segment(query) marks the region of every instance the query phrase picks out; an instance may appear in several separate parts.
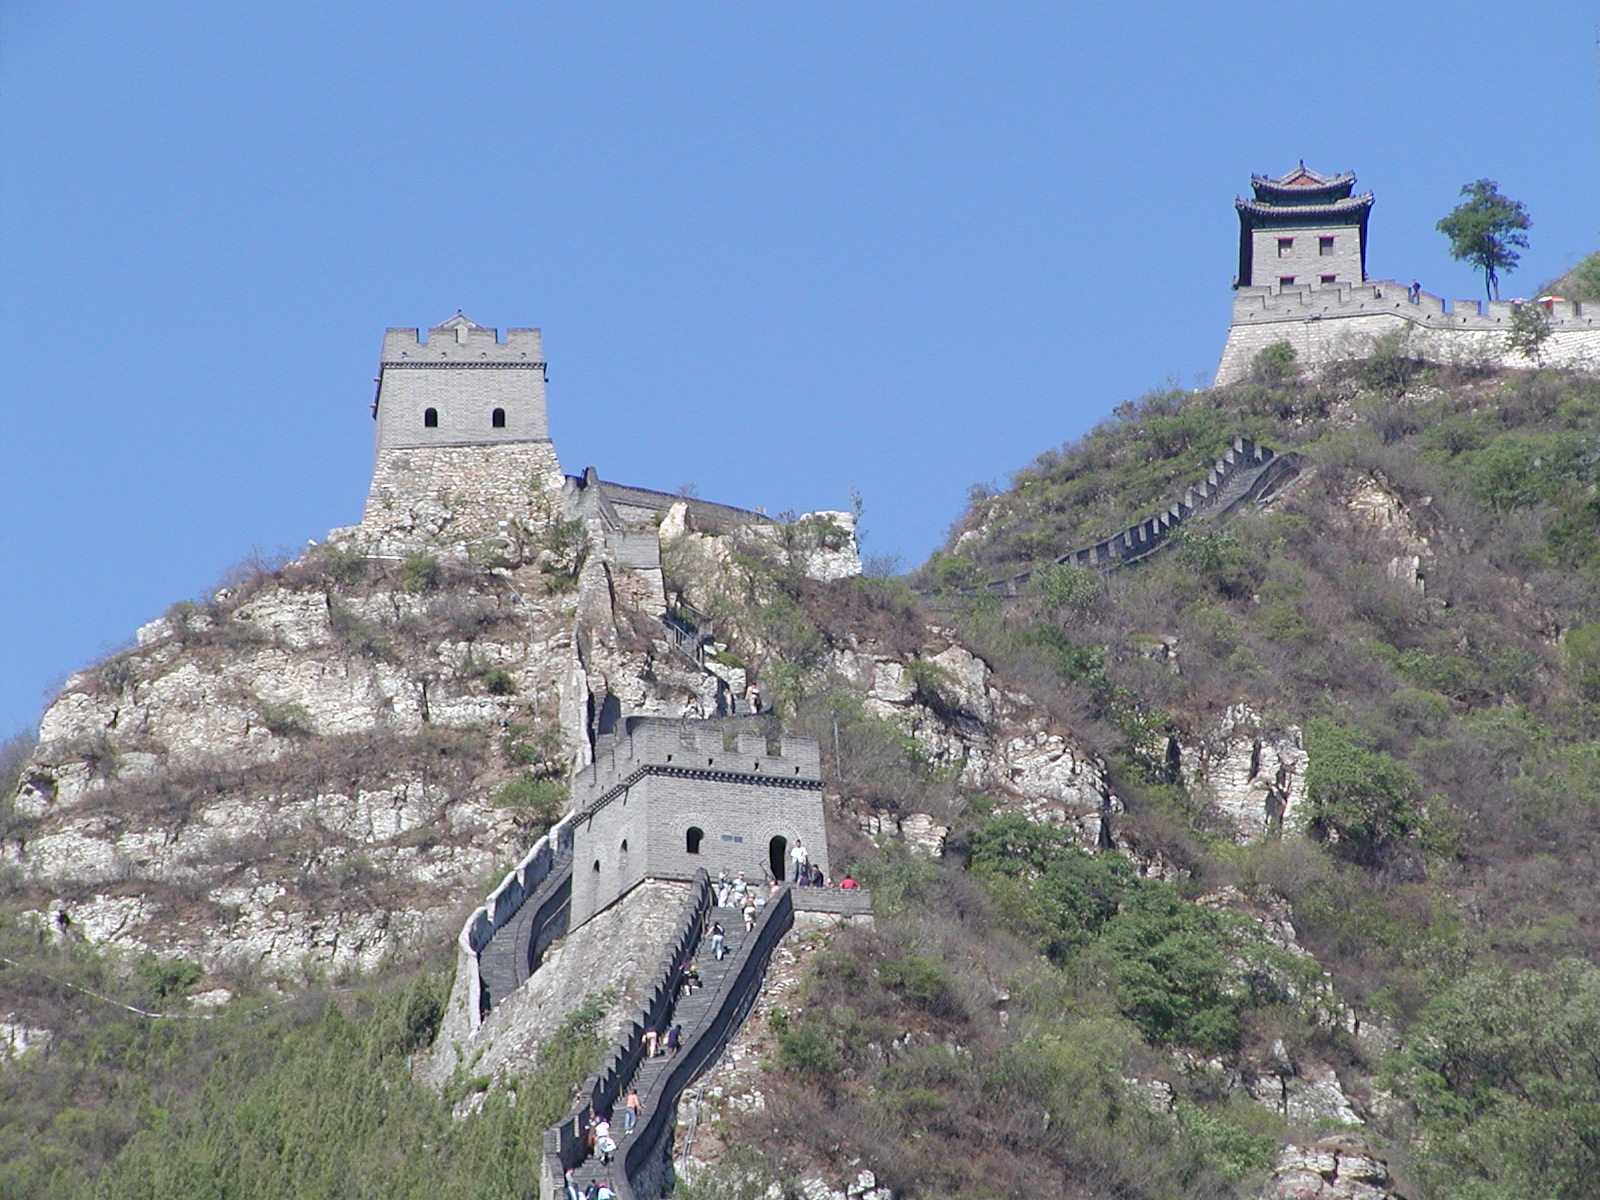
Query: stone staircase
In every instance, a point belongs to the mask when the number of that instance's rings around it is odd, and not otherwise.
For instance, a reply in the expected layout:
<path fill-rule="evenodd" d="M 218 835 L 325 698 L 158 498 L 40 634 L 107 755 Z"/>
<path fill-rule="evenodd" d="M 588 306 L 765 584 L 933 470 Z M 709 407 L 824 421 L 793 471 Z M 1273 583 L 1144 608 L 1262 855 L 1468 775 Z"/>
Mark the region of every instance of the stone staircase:
<path fill-rule="evenodd" d="M 664 1053 L 641 1060 L 631 1079 L 623 1082 L 612 1121 L 612 1134 L 617 1143 L 617 1153 L 609 1167 L 593 1155 L 571 1170 L 571 1180 L 581 1193 L 593 1182 L 606 1182 L 623 1197 L 634 1194 L 624 1170 L 633 1138 L 651 1128 L 653 1109 L 658 1105 L 676 1107 L 677 1090 L 663 1096 L 663 1077 L 674 1065 L 675 1057 Z M 664 1027 L 676 1024 L 682 1028 L 682 1040 L 678 1055 L 689 1054 L 723 1005 L 738 999 L 729 995 L 730 976 L 746 958 L 741 952 L 753 934 L 746 934 L 742 914 L 733 907 L 712 907 L 706 925 L 707 932 L 712 922 L 720 922 L 726 934 L 725 953 L 720 962 L 712 957 L 709 933 L 703 934 L 695 963 L 704 986 L 679 996 Z M 637 1090 L 645 1107 L 633 1136 L 624 1132 L 625 1120 L 621 1100 L 630 1086 Z M 758 916 L 757 931 L 763 918 Z"/>

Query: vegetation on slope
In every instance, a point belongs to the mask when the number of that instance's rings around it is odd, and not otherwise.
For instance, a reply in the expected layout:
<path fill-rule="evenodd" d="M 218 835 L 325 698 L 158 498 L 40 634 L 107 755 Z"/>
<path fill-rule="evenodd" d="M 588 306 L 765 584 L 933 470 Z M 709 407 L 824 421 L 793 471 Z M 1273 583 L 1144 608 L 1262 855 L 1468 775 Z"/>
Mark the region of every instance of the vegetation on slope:
<path fill-rule="evenodd" d="M 1158 885 L 1003 819 L 919 758 L 916 745 L 835 693 L 788 692 L 796 719 L 818 731 L 842 789 L 886 809 L 931 811 L 956 825 L 944 864 L 897 863 L 861 846 L 857 866 L 880 890 L 879 928 L 822 956 L 784 1033 L 782 1063 L 747 1141 L 766 1150 L 768 1178 L 787 1178 L 801 1163 L 869 1161 L 908 1195 L 1022 1195 L 1043 1179 L 1063 1195 L 1214 1195 L 1251 1192 L 1278 1136 L 1303 1135 L 1225 1089 L 1227 1073 L 1279 1044 L 1335 1065 L 1353 1095 L 1388 1086 L 1395 1098 L 1368 1127 L 1406 1178 L 1440 1197 L 1585 1196 L 1600 1168 L 1600 1126 L 1587 1047 L 1600 1043 L 1591 961 L 1600 949 L 1600 380 L 1558 371 L 1503 373 L 1425 367 L 1394 342 L 1346 370 L 1303 381 L 1284 351 L 1263 356 L 1250 383 L 1205 393 L 1157 392 L 1020 473 L 1007 493 L 977 496 L 948 547 L 915 576 L 964 641 L 1104 755 L 1129 812 L 1121 833 L 1187 877 Z M 1295 836 L 1239 848 L 1176 771 L 1168 740 L 1193 744 L 1230 705 L 1248 702 L 1269 728 L 1300 727 L 1310 750 L 1309 821 Z M 1199 477 L 1236 433 L 1303 454 L 1314 469 L 1267 510 L 1188 530 L 1151 562 L 1105 577 L 1048 566 L 1050 559 L 1157 511 Z M 893 646 L 910 598 L 885 581 L 861 580 L 822 592 L 794 586 L 775 654 L 815 665 L 848 634 L 834 614 L 849 609 Z M 1297 932 L 1347 1003 L 1398 1039 L 1389 1058 L 1330 1017 L 1328 991 L 1268 953 L 1252 960 L 1244 925 L 1190 899 L 1230 884 L 1263 905 L 1288 900 Z M 1030 594 L 1011 602 L 960 587 L 1034 567 Z M 1151 1106 L 1126 1078 L 1165 1080 L 1173 1100 Z"/>
<path fill-rule="evenodd" d="M 780 1050 L 762 1086 L 767 1110 L 742 1118 L 740 1160 L 684 1193 L 738 1197 L 824 1164 L 867 1163 L 904 1196 L 1224 1197 L 1253 1194 L 1282 1140 L 1329 1130 L 1277 1116 L 1236 1089 L 1237 1071 L 1276 1050 L 1329 1063 L 1378 1116 L 1367 1128 L 1409 1181 L 1446 1200 L 1587 1196 L 1600 1167 L 1593 1047 L 1600 1037 L 1600 567 L 1600 382 L 1564 372 L 1484 373 L 1423 367 L 1394 343 L 1345 371 L 1302 381 L 1287 353 L 1264 355 L 1250 383 L 1204 393 L 1156 392 L 1021 472 L 1007 493 L 977 496 L 951 543 L 913 579 L 968 646 L 1104 757 L 1128 810 L 1118 833 L 1171 880 L 1140 879 L 1120 856 L 1083 854 L 1060 832 L 1001 815 L 825 670 L 830 652 L 866 635 L 911 657 L 927 634 L 917 599 L 900 580 L 806 581 L 794 567 L 750 555 L 722 626 L 790 723 L 818 736 L 838 791 L 889 815 L 929 811 L 953 827 L 944 861 L 921 862 L 873 846 L 838 812 L 829 839 L 877 891 L 877 927 L 838 937 L 776 1020 Z M 162 1170 L 246 1170 L 230 1154 L 279 1163 L 250 1185 L 316 1191 L 335 1176 L 471 1195 L 527 1189 L 524 1155 L 581 1072 L 581 1027 L 547 1072 L 458 1126 L 404 1076 L 413 1001 L 431 976 L 403 971 L 372 989 L 179 1026 L 101 1015 L 76 1027 L 46 1056 L 0 1067 L 20 1106 L 3 1117 L 5 1195 L 94 1195 L 71 1171 L 134 1195 Z M 1271 727 L 1302 729 L 1311 755 L 1307 828 L 1240 848 L 1176 770 L 1169 745 L 1194 743 L 1226 708 L 1244 701 Z M 1202 473 L 1236 433 L 1303 454 L 1314 469 L 1267 510 L 1188 530 L 1148 564 L 1105 577 L 1047 566 L 1053 557 L 1158 511 Z M 1264 938 L 1261 925 L 1203 900 L 1230 886 L 1265 909 L 1287 901 L 1309 961 Z M 313 1169 L 289 1173 L 325 1089 L 335 1105 Z M 961 594 L 960 586 L 1043 566 L 1019 600 Z M 936 669 L 925 663 L 912 680 L 924 704 L 959 724 Z M 1334 997 L 1395 1038 L 1355 1038 Z M 205 1194 L 175 1173 L 159 1181 L 169 1195 Z"/>
<path fill-rule="evenodd" d="M 497 1200 L 536 1192 L 543 1131 L 566 1111 L 575 1087 L 598 1063 L 603 1048 L 594 1031 L 601 1009 L 591 1004 L 572 1014 L 563 1032 L 543 1048 L 537 1073 L 484 1096 L 472 1115 L 452 1122 L 449 1101 L 476 1094 L 488 1081 L 461 1075 L 445 1098 L 411 1079 L 409 1058 L 436 1034 L 448 988 L 448 975 L 429 963 L 397 966 L 381 977 L 303 991 L 283 1001 L 257 992 L 210 1013 L 186 1006 L 183 996 L 199 969 L 177 961 L 144 960 L 126 975 L 113 960 L 80 944 L 49 944 L 29 925 L 7 917 L 0 925 L 1 966 L 9 1004 L 48 1009 L 56 1035 L 50 1046 L 0 1066 L 0 1197 L 33 1200 L 310 1197 L 474 1197 Z M 153 1019 L 121 1005 L 175 1015 Z"/>

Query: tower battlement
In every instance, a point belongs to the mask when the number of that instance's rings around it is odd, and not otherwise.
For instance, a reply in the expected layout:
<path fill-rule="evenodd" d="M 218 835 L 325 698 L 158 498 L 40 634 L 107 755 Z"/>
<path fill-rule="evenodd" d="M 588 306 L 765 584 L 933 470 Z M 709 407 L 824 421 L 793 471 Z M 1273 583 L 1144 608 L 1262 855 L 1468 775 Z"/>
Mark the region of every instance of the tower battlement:
<path fill-rule="evenodd" d="M 537 498 L 560 488 L 563 479 L 548 429 L 541 330 L 507 329 L 504 336 L 459 314 L 425 332 L 412 328 L 389 328 L 384 335 L 372 413 L 376 423 L 376 460 L 365 513 L 359 529 L 365 543 L 387 553 L 408 553 L 420 544 L 462 546 L 488 538 L 505 538 L 504 529 L 548 519 L 550 506 Z"/>
<path fill-rule="evenodd" d="M 724 722 L 631 717 L 617 733 L 601 736 L 595 745 L 593 762 L 577 774 L 573 781 L 574 807 L 582 809 L 647 766 L 697 774 L 758 776 L 778 787 L 796 783 L 815 785 L 820 781 L 820 753 L 816 739 L 784 733 L 770 739 L 764 730 L 738 719 Z"/>
<path fill-rule="evenodd" d="M 495 329 L 480 326 L 460 315 L 428 331 L 426 339 L 418 329 L 388 328 L 384 335 L 381 362 L 384 367 L 447 364 L 479 362 L 525 366 L 543 371 L 542 337 L 540 329 L 507 329 L 503 341 Z"/>
<path fill-rule="evenodd" d="M 496 330 L 479 325 L 459 314 L 427 332 L 425 340 L 418 330 L 391 328 L 385 332 L 374 408 L 379 456 L 392 449 L 446 446 L 473 446 L 549 441 L 541 331 L 534 329 L 510 329 L 502 342 Z"/>

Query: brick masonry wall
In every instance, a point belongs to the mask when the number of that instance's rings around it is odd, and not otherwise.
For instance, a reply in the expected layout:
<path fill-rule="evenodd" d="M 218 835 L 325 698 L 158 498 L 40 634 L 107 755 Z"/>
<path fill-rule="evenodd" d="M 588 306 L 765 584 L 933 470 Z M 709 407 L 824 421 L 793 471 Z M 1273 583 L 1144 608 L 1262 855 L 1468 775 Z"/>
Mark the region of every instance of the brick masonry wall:
<path fill-rule="evenodd" d="M 459 316 L 429 330 L 425 341 L 416 329 L 391 328 L 385 332 L 380 364 L 377 416 L 379 449 L 416 446 L 475 445 L 548 440 L 542 334 L 536 329 L 508 329 L 502 342 L 496 330 L 476 325 Z M 506 425 L 497 429 L 491 420 L 495 409 L 501 409 Z M 430 407 L 435 412 L 438 424 L 429 428 L 423 416 Z"/>
<path fill-rule="evenodd" d="M 1302 364 L 1313 368 L 1366 355 L 1381 336 L 1398 332 L 1407 337 L 1407 354 L 1443 364 L 1528 368 L 1535 364 L 1506 347 L 1514 306 L 1508 302 L 1485 304 L 1461 299 L 1448 306 L 1441 298 L 1424 293 L 1413 304 L 1405 286 L 1394 281 L 1376 281 L 1363 285 L 1284 289 L 1242 288 L 1234 300 L 1234 315 L 1215 381 L 1219 387 L 1246 378 L 1254 355 L 1279 341 L 1291 345 Z M 1600 371 L 1600 305 L 1558 302 L 1549 314 L 1552 332 L 1541 353 L 1544 365 Z"/>
<path fill-rule="evenodd" d="M 1358 283 L 1363 280 L 1359 226 L 1345 224 L 1302 228 L 1257 228 L 1252 235 L 1252 262 L 1253 280 L 1240 282 L 1275 287 L 1280 279 L 1290 275 L 1300 284 L 1317 284 L 1322 275 L 1336 275 L 1339 282 Z M 1333 254 L 1325 256 L 1320 253 L 1319 238 L 1333 238 Z M 1278 239 L 1290 239 L 1292 243 L 1287 257 L 1279 254 Z"/>
<path fill-rule="evenodd" d="M 797 839 L 805 843 L 812 861 L 831 875 L 820 786 L 768 784 L 745 777 L 716 777 L 703 774 L 696 776 L 647 774 L 599 809 L 574 824 L 573 929 L 580 925 L 644 878 L 686 878 L 702 867 L 714 876 L 723 868 L 757 882 L 765 880 L 773 838 L 783 838 L 784 860 Z M 688 853 L 687 833 L 692 827 L 701 830 L 698 854 Z"/>
<path fill-rule="evenodd" d="M 797 839 L 805 843 L 812 861 L 831 874 L 821 793 L 819 750 L 813 739 L 788 736 L 774 744 L 750 725 L 729 725 L 727 741 L 722 724 L 633 718 L 623 736 L 603 739 L 596 749 L 595 762 L 573 780 L 574 807 L 580 814 L 573 827 L 574 862 L 572 924 L 574 929 L 646 877 L 687 878 L 702 867 L 714 876 L 722 868 L 757 882 L 765 878 L 774 838 L 781 838 L 785 872 L 790 864 L 787 855 Z M 700 829 L 699 853 L 688 853 L 689 829 Z"/>
<path fill-rule="evenodd" d="M 478 367 L 468 364 L 456 367 L 383 368 L 378 415 L 378 445 L 385 447 L 485 444 L 549 439 L 543 366 L 499 364 Z M 425 410 L 432 408 L 437 416 L 438 426 L 429 428 L 424 421 Z M 494 410 L 500 409 L 506 425 L 497 429 L 492 422 Z"/>

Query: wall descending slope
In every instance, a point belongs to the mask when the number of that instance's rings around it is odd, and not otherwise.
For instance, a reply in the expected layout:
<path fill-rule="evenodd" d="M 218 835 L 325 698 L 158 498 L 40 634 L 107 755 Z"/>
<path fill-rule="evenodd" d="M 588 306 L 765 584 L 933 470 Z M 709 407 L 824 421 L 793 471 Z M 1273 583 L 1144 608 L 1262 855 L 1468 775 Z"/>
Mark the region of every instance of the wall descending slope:
<path fill-rule="evenodd" d="M 616 1045 L 604 1066 L 585 1087 L 584 1098 L 561 1124 L 547 1132 L 541 1196 L 560 1197 L 566 1172 L 579 1187 L 597 1179 L 609 1182 L 623 1200 L 661 1195 L 669 1183 L 670 1159 L 677 1104 L 684 1090 L 717 1060 L 758 998 L 772 953 L 794 922 L 794 890 L 785 886 L 763 907 L 752 931 L 743 932 L 734 909 L 711 909 L 710 887 L 704 887 L 704 902 L 692 905 L 696 921 L 664 965 L 660 982 L 641 1018 Z M 643 1113 L 633 1134 L 623 1134 L 620 1120 L 612 1122 L 619 1141 L 618 1159 L 610 1168 L 596 1161 L 587 1149 L 586 1134 L 592 1114 L 620 1114 L 619 1099 L 631 1085 L 639 1090 Z M 670 1057 L 645 1058 L 644 1031 L 665 1028 L 672 1023 L 682 1027 L 682 1047 Z M 728 933 L 728 953 L 720 962 L 702 953 L 705 926 L 712 919 L 720 920 Z M 704 988 L 688 994 L 680 988 L 684 969 L 697 955 Z"/>
<path fill-rule="evenodd" d="M 1280 454 L 1251 440 L 1235 436 L 1229 449 L 1218 459 L 1204 480 L 1157 516 L 1135 524 L 1113 536 L 1054 558 L 1053 563 L 1105 571 L 1136 563 L 1164 547 L 1178 527 L 1192 517 L 1225 518 L 1243 504 L 1266 499 L 1302 469 L 1302 459 L 1294 453 Z M 973 596 L 984 592 L 1013 595 L 1033 577 L 1032 569 L 962 591 Z"/>

